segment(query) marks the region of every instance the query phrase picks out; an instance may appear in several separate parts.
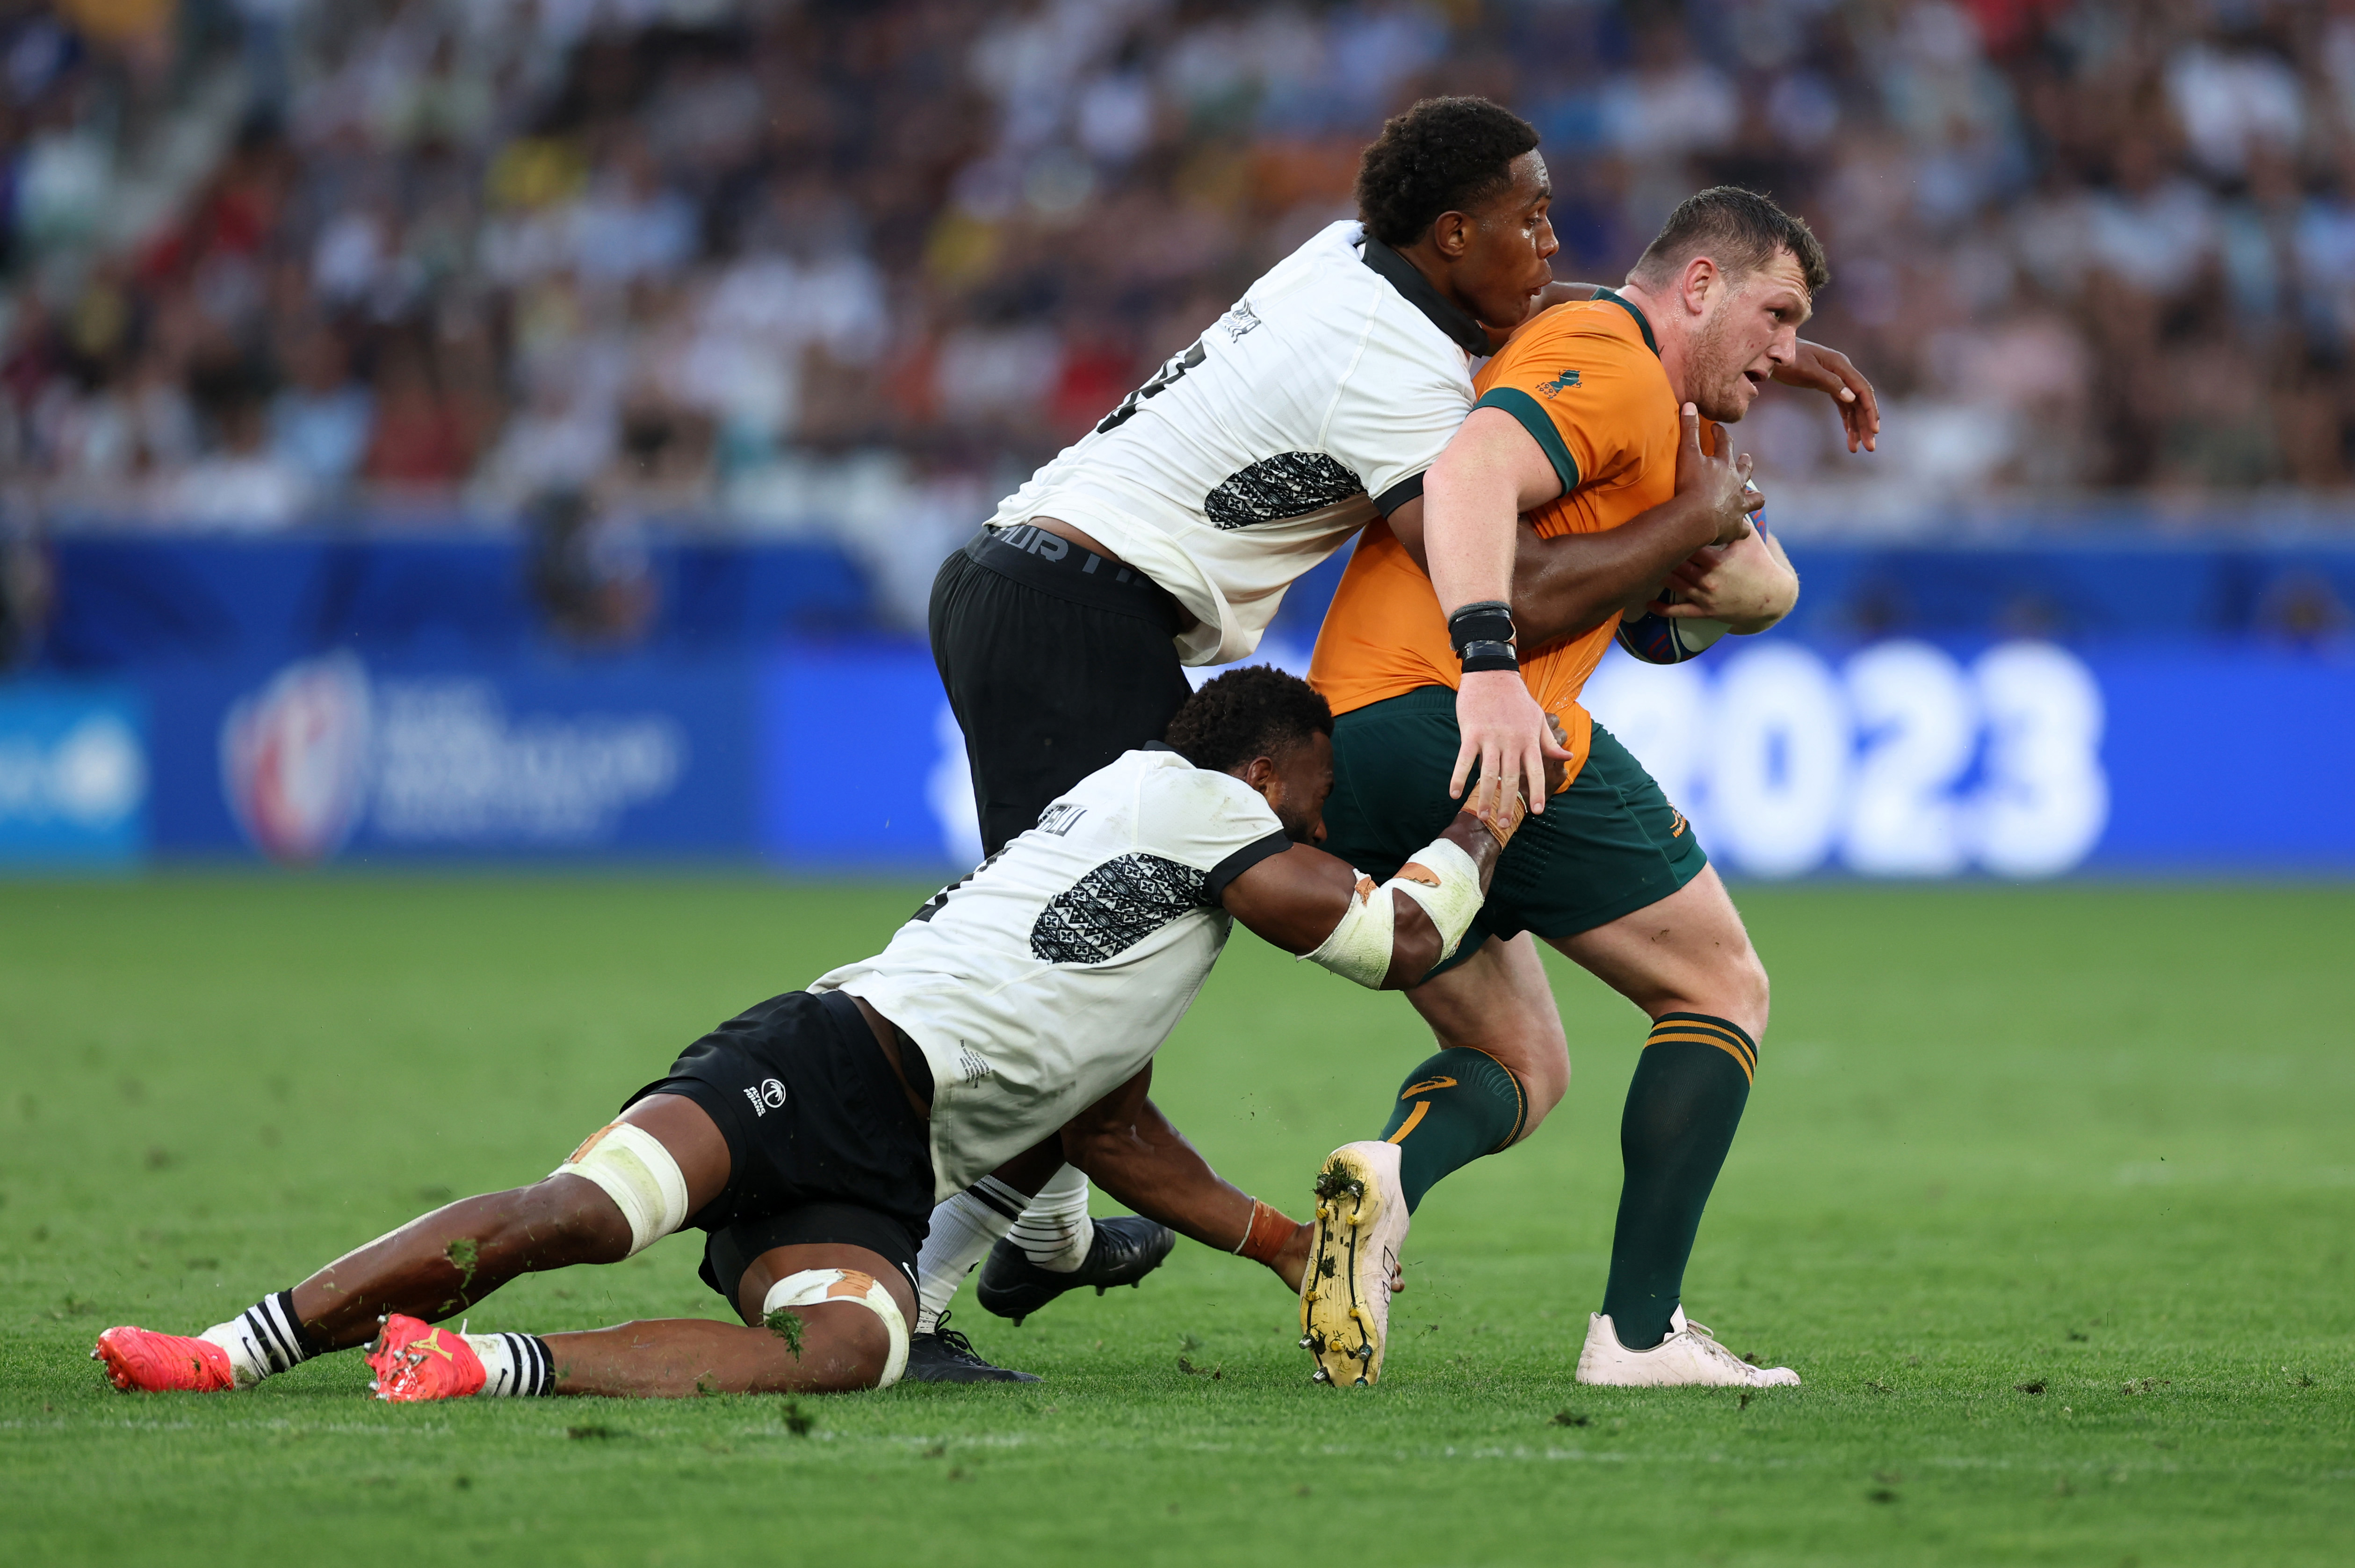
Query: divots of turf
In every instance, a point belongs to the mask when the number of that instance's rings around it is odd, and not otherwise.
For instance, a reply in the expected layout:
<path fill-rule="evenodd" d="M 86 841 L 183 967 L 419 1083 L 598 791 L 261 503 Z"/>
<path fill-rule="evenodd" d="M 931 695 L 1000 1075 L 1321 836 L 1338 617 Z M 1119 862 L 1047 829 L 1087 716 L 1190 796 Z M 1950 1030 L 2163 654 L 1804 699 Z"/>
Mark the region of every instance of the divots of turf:
<path fill-rule="evenodd" d="M 773 1333 L 785 1341 L 786 1347 L 796 1361 L 802 1360 L 804 1321 L 798 1314 L 789 1308 L 780 1307 L 770 1311 L 763 1319 L 763 1325 Z"/>

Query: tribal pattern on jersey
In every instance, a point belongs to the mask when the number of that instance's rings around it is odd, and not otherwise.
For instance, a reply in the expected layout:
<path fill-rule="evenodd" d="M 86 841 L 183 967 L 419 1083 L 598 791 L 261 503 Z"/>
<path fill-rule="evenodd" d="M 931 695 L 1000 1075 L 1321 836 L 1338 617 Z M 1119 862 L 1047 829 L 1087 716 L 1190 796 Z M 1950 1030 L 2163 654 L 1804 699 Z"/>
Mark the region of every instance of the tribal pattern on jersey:
<path fill-rule="evenodd" d="M 1047 904 L 1032 927 L 1029 947 L 1034 957 L 1049 963 L 1096 964 L 1108 961 L 1188 912 L 1209 906 L 1208 874 L 1199 869 L 1151 853 L 1133 853 L 1103 862 Z"/>
<path fill-rule="evenodd" d="M 1362 493 L 1365 486 L 1358 475 L 1327 453 L 1294 451 L 1262 460 L 1229 476 L 1205 498 L 1204 514 L 1218 529 L 1231 530 L 1283 521 L 1310 514 Z"/>

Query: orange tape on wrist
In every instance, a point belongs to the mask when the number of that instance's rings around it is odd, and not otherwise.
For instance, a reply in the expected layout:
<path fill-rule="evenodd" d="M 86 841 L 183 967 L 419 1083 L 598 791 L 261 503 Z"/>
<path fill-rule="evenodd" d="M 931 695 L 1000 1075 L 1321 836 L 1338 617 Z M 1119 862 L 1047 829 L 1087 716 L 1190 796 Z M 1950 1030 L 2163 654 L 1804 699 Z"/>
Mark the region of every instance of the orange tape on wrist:
<path fill-rule="evenodd" d="M 1500 848 L 1507 846 L 1529 810 L 1525 798 L 1518 789 L 1509 800 L 1501 800 L 1503 793 L 1498 782 L 1482 779 L 1476 781 L 1471 800 L 1466 809 L 1497 841 Z"/>
<path fill-rule="evenodd" d="M 1298 1228 L 1297 1223 L 1263 1202 L 1254 1199 L 1252 1215 L 1245 1236 L 1235 1250 L 1236 1255 L 1272 1266 L 1275 1258 Z"/>

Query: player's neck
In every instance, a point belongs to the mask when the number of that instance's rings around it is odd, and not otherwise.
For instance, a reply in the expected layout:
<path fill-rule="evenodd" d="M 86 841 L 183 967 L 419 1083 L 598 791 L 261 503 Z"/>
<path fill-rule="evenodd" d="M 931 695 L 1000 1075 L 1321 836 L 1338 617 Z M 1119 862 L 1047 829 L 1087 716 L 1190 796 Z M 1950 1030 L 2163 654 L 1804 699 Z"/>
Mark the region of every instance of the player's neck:
<path fill-rule="evenodd" d="M 1674 301 L 1664 300 L 1632 279 L 1613 291 L 1621 299 L 1641 313 L 1652 330 L 1658 355 L 1674 397 L 1680 405 L 1686 398 L 1685 375 L 1689 360 L 1689 336 L 1683 313 L 1673 310 Z"/>
<path fill-rule="evenodd" d="M 1476 322 L 1481 319 L 1475 303 L 1453 285 L 1449 265 L 1433 246 L 1427 235 L 1406 246 L 1395 248 L 1398 254 L 1406 260 L 1442 298 Z"/>

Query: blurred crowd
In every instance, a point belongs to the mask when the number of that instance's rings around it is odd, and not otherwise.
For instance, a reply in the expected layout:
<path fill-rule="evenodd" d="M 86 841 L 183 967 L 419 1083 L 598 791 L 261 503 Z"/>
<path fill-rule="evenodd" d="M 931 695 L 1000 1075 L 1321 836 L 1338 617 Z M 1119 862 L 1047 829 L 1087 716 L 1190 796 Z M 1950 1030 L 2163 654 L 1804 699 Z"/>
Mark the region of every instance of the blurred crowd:
<path fill-rule="evenodd" d="M 0 6 L 0 463 L 12 509 L 253 530 L 363 510 L 433 521 L 522 515 L 552 504 L 755 530 L 828 529 L 863 546 L 890 592 L 918 605 L 932 563 L 1028 467 L 1082 431 L 1317 226 L 1347 215 L 1358 152 L 1386 113 L 1433 91 L 1485 93 L 1536 122 L 1556 185 L 1557 276 L 1615 281 L 1682 195 L 1726 180 L 1770 191 L 1826 236 L 1835 273 L 1810 334 L 1849 351 L 1891 403 L 1882 456 L 1849 458 L 1820 400 L 1774 394 L 1742 433 L 1784 482 L 2041 495 L 2104 488 L 2229 493 L 2349 484 L 2355 435 L 2355 0 L 1353 0 L 1345 4 L 1144 0 L 57 0 Z"/>

